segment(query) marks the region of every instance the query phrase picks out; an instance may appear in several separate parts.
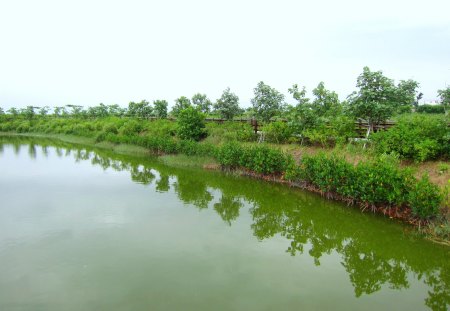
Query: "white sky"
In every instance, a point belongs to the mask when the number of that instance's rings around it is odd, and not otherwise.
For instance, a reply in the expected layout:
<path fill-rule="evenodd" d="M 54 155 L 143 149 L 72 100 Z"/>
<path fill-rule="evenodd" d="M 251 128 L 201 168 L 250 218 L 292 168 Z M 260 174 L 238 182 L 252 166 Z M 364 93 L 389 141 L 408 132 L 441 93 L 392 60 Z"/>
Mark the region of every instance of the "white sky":
<path fill-rule="evenodd" d="M 232 0 L 222 1 L 206 0 L 126 1 L 0 0 L 0 106 L 7 109 L 13 107 L 77 104 L 91 106 L 99 103 L 127 105 L 129 101 L 165 99 L 172 105 L 174 99 L 182 95 L 190 97 L 197 92 L 205 93 L 215 101 L 227 86 L 240 97 L 242 107 L 248 106 L 255 86 L 261 80 L 287 95 L 287 89 L 293 84 L 305 85 L 309 92 L 321 81 L 343 99 L 355 89 L 356 79 L 366 65 L 373 70 L 382 70 L 385 75 L 397 81 L 411 78 L 419 82 L 425 99 L 435 99 L 437 90 L 450 84 L 450 1 L 446 0 L 379 0 L 375 1 L 351 0 L 330 1 L 322 0 L 309 1 L 279 0 L 274 1 Z"/>

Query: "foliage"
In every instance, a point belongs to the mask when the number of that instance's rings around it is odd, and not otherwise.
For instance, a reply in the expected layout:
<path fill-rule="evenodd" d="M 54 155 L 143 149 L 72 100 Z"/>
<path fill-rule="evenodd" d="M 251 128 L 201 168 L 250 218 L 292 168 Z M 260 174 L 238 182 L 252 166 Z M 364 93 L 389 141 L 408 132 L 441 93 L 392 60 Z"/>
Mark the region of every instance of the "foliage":
<path fill-rule="evenodd" d="M 396 102 L 397 106 L 396 111 L 398 113 L 408 113 L 412 111 L 412 107 L 416 105 L 416 98 L 418 98 L 417 93 L 417 88 L 419 87 L 419 83 L 413 80 L 409 79 L 410 80 L 401 80 L 398 84 L 396 88 Z"/>
<path fill-rule="evenodd" d="M 167 112 L 168 102 L 165 100 L 157 100 L 153 101 L 155 117 L 164 119 L 167 118 Z"/>
<path fill-rule="evenodd" d="M 386 120 L 393 115 L 397 106 L 396 102 L 397 100 L 394 82 L 390 79 L 384 76 L 381 71 L 372 72 L 368 67 L 364 67 L 363 72 L 357 79 L 357 87 L 360 90 L 351 94 L 348 99 L 349 103 L 348 107 L 351 114 L 358 118 L 365 119 L 371 129 L 375 124 Z"/>
<path fill-rule="evenodd" d="M 413 214 L 418 217 L 424 219 L 432 217 L 438 215 L 440 203 L 442 199 L 441 195 L 437 186 L 429 182 L 428 176 L 424 175 L 421 179 L 414 184 L 412 191 L 409 191 L 408 202 Z"/>
<path fill-rule="evenodd" d="M 439 96 L 441 100 L 441 103 L 444 107 L 446 115 L 450 106 L 450 86 L 448 86 L 444 89 L 440 90 L 438 90 L 438 96 Z"/>
<path fill-rule="evenodd" d="M 445 109 L 444 105 L 440 104 L 438 105 L 425 104 L 417 106 L 416 111 L 418 113 L 439 114 L 441 114 L 445 113 Z"/>
<path fill-rule="evenodd" d="M 242 142 L 246 142 L 255 141 L 256 137 L 252 127 L 249 123 L 233 122 L 228 122 L 220 123 L 210 122 L 206 124 L 208 135 L 207 140 L 216 144 L 219 144 L 223 142 L 237 141 Z"/>
<path fill-rule="evenodd" d="M 247 147 L 243 147 L 236 142 L 231 142 L 225 144 L 218 149 L 216 153 L 217 161 L 225 168 L 232 168 L 230 169 L 241 167 L 262 174 L 280 174 L 285 171 L 287 166 L 291 159 L 288 155 L 284 154 L 281 150 L 270 148 L 265 145 L 259 145 Z"/>
<path fill-rule="evenodd" d="M 275 89 L 266 84 L 262 81 L 260 81 L 257 86 L 254 90 L 254 96 L 251 100 L 252 105 L 256 113 L 256 116 L 264 121 L 269 121 L 273 117 L 281 112 L 284 101 L 284 95 L 279 92 Z"/>
<path fill-rule="evenodd" d="M 264 127 L 265 137 L 268 142 L 279 143 L 283 143 L 287 142 L 292 135 L 293 133 L 293 129 L 285 122 L 279 121 L 275 121 L 277 122 L 272 122 L 265 126 Z"/>
<path fill-rule="evenodd" d="M 198 109 L 202 112 L 206 114 L 210 112 L 212 104 L 212 103 L 208 98 L 206 94 L 204 94 L 196 93 L 192 98 L 192 104 Z"/>
<path fill-rule="evenodd" d="M 191 107 L 191 104 L 190 99 L 184 96 L 178 97 L 180 98 L 175 99 L 175 104 L 173 108 L 172 109 L 171 114 L 176 117 L 178 116 L 181 111 L 190 107 Z"/>
<path fill-rule="evenodd" d="M 205 117 L 203 113 L 193 107 L 189 107 L 180 111 L 178 115 L 177 122 L 177 134 L 181 139 L 192 140 L 197 141 L 205 137 L 206 134 L 204 121 Z"/>
<path fill-rule="evenodd" d="M 394 152 L 407 159 L 412 159 L 419 162 L 440 157 L 448 156 L 450 151 L 450 139 L 447 124 L 444 116 L 420 114 L 412 114 L 399 117 L 395 126 L 386 131 L 375 133 L 373 137 L 375 143 L 375 147 L 378 153 L 390 153 Z"/>
<path fill-rule="evenodd" d="M 221 117 L 225 119 L 230 120 L 234 118 L 234 116 L 239 115 L 242 111 L 239 106 L 239 97 L 235 94 L 231 92 L 228 86 L 223 92 L 220 98 L 215 102 L 214 107 L 215 111 L 219 113 Z"/>
<path fill-rule="evenodd" d="M 134 117 L 146 119 L 152 116 L 153 109 L 148 101 L 144 100 L 141 101 L 137 103 L 131 101 L 128 105 L 128 115 Z"/>

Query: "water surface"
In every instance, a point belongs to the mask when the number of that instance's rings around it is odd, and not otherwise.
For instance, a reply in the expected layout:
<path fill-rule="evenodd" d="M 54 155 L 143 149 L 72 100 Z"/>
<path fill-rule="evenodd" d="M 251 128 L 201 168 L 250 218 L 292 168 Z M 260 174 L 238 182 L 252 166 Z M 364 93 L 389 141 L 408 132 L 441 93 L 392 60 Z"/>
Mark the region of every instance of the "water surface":
<path fill-rule="evenodd" d="M 201 170 L 170 168 L 151 158 L 127 156 L 51 140 L 0 136 L 0 310 L 381 310 L 446 310 L 450 303 L 449 249 L 414 237 L 410 228 L 371 214 L 365 214 L 341 204 L 324 200 L 316 195 L 283 186 Z"/>

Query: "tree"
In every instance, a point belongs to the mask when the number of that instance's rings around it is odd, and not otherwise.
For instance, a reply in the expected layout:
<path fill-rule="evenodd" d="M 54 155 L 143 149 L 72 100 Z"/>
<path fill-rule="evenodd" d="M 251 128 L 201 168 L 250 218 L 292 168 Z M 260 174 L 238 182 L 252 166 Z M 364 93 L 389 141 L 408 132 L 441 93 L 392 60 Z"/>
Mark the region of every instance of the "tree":
<path fill-rule="evenodd" d="M 0 107 L 0 115 L 4 115 L 5 113 L 2 107 Z"/>
<path fill-rule="evenodd" d="M 265 121 L 269 121 L 270 119 L 281 111 L 284 101 L 284 95 L 279 92 L 273 88 L 261 81 L 254 90 L 255 97 L 251 100 L 253 106 L 256 112 L 257 117 Z"/>
<path fill-rule="evenodd" d="M 441 104 L 444 106 L 445 113 L 447 116 L 450 103 L 450 86 L 448 86 L 444 89 L 440 90 L 438 90 L 438 96 L 439 96 L 441 100 Z"/>
<path fill-rule="evenodd" d="M 178 114 L 177 123 L 177 134 L 181 139 L 197 141 L 206 136 L 205 126 L 204 121 L 205 115 L 195 108 L 190 106 L 185 109 L 181 110 Z"/>
<path fill-rule="evenodd" d="M 310 99 L 306 97 L 306 90 L 304 86 L 300 92 L 297 83 L 287 90 L 293 97 L 297 102 L 297 106 L 288 105 L 286 114 L 289 126 L 293 129 L 294 133 L 301 134 L 305 130 L 314 126 L 316 118 L 313 111 Z"/>
<path fill-rule="evenodd" d="M 167 118 L 167 112 L 168 102 L 165 100 L 155 100 L 154 102 L 153 100 L 154 112 L 155 116 L 158 118 Z"/>
<path fill-rule="evenodd" d="M 133 117 L 142 118 L 148 118 L 152 116 L 153 108 L 151 107 L 149 102 L 145 100 L 141 100 L 141 101 L 137 103 L 135 102 L 130 102 L 128 106 L 128 115 Z"/>
<path fill-rule="evenodd" d="M 396 95 L 397 107 L 396 111 L 399 113 L 406 113 L 411 112 L 413 107 L 416 106 L 416 102 L 420 99 L 417 93 L 417 88 L 419 87 L 419 83 L 413 80 L 409 79 L 410 80 L 401 80 L 398 84 L 396 90 Z"/>
<path fill-rule="evenodd" d="M 12 107 L 12 109 L 11 107 L 8 111 L 7 109 L 7 113 L 12 114 L 10 115 L 16 116 L 20 113 L 19 112 L 17 108 Z"/>
<path fill-rule="evenodd" d="M 212 103 L 205 94 L 202 94 L 198 93 L 192 96 L 192 104 L 201 111 L 206 114 L 210 112 L 212 104 Z"/>
<path fill-rule="evenodd" d="M 70 114 L 74 117 L 79 117 L 81 116 L 83 111 L 83 107 L 79 105 L 74 105 L 70 104 L 71 105 L 65 105 L 71 109 Z"/>
<path fill-rule="evenodd" d="M 312 104 L 313 109 L 318 116 L 323 116 L 333 110 L 337 109 L 340 104 L 338 96 L 336 92 L 327 90 L 324 85 L 324 82 L 320 82 L 316 88 L 312 91 L 315 98 Z"/>
<path fill-rule="evenodd" d="M 243 112 L 239 106 L 239 97 L 235 94 L 231 92 L 228 86 L 223 92 L 221 96 L 214 105 L 214 109 L 220 114 L 223 119 L 232 120 L 234 116 L 238 115 Z"/>
<path fill-rule="evenodd" d="M 94 118 L 103 117 L 107 117 L 109 114 L 108 107 L 102 103 L 101 102 L 98 106 L 90 107 L 88 109 L 87 114 L 92 117 Z"/>
<path fill-rule="evenodd" d="M 26 118 L 30 120 L 34 117 L 36 113 L 35 114 L 35 109 L 39 108 L 40 107 L 28 106 L 25 108 L 20 110 L 20 114 L 21 114 L 26 117 Z"/>
<path fill-rule="evenodd" d="M 121 108 L 118 104 L 107 105 L 108 115 L 113 116 L 121 117 L 122 116 L 125 114 L 125 109 Z"/>
<path fill-rule="evenodd" d="M 348 111 L 356 117 L 364 120 L 368 126 L 366 137 L 368 137 L 375 124 L 385 121 L 390 117 L 391 117 L 398 107 L 398 93 L 393 81 L 383 75 L 381 71 L 372 72 L 368 67 L 364 67 L 363 72 L 357 79 L 357 83 L 356 85 L 360 90 L 351 94 L 348 98 Z"/>
<path fill-rule="evenodd" d="M 42 116 L 42 117 L 47 115 L 49 111 L 50 108 L 47 106 L 43 106 L 45 107 L 41 107 L 39 110 L 39 115 Z"/>
<path fill-rule="evenodd" d="M 66 108 L 64 107 L 55 107 L 54 110 L 54 114 L 56 117 L 65 116 L 68 114 Z"/>
<path fill-rule="evenodd" d="M 190 99 L 184 96 L 178 97 L 180 98 L 175 99 L 175 104 L 173 108 L 172 109 L 171 114 L 177 117 L 180 112 L 181 111 L 189 107 L 191 107 L 191 104 Z"/>

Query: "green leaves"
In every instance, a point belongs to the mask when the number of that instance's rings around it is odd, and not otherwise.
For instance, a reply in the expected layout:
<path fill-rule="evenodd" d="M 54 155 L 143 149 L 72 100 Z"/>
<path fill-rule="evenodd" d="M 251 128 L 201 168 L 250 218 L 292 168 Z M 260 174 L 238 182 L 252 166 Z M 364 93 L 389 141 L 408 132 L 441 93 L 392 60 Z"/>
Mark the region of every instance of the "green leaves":
<path fill-rule="evenodd" d="M 198 110 L 192 107 L 189 107 L 180 111 L 178 115 L 177 122 L 177 135 L 182 139 L 189 140 L 193 140 L 197 141 L 206 136 L 206 133 L 204 121 L 205 116 Z"/>
<path fill-rule="evenodd" d="M 280 112 L 284 103 L 284 95 L 279 92 L 273 88 L 261 81 L 258 84 L 256 88 L 254 88 L 254 97 L 251 101 L 254 109 L 258 118 L 262 119 L 264 121 L 269 121 L 273 117 Z"/>
<path fill-rule="evenodd" d="M 224 90 L 220 98 L 215 102 L 214 107 L 215 111 L 219 113 L 222 118 L 229 120 L 233 119 L 233 117 L 242 113 L 242 109 L 239 106 L 239 97 L 235 94 L 231 92 L 229 87 Z"/>

